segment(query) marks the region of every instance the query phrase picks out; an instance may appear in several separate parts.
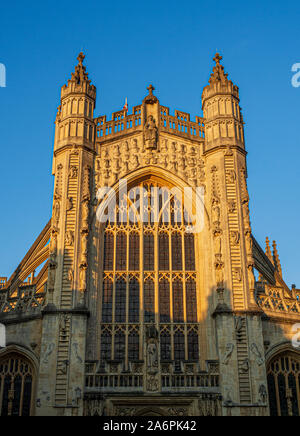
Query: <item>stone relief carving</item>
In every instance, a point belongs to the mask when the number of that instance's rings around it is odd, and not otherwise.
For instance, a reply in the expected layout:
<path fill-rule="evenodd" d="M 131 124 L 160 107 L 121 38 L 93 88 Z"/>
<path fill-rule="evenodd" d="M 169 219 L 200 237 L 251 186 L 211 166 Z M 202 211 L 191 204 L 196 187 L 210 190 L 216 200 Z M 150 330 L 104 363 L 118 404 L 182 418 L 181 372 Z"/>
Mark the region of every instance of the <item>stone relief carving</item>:
<path fill-rule="evenodd" d="M 243 373 L 247 373 L 249 371 L 250 367 L 249 359 L 245 359 L 242 363 L 241 366 L 241 370 Z"/>
<path fill-rule="evenodd" d="M 158 139 L 155 134 L 154 117 L 146 125 L 144 132 L 144 137 L 134 138 L 119 144 L 101 147 L 100 151 L 100 155 L 95 162 L 95 178 L 97 187 L 106 186 L 110 186 L 117 182 L 120 178 L 125 177 L 128 172 L 134 171 L 142 166 L 157 165 L 177 175 L 187 181 L 192 186 L 199 186 L 205 182 L 205 162 L 200 156 L 200 149 L 190 144 L 177 143 L 174 141 L 170 142 L 166 139 L 161 139 L 161 144 L 158 148 Z M 138 142 L 142 140 L 143 144 Z"/>
<path fill-rule="evenodd" d="M 238 316 L 237 315 L 234 319 L 235 324 L 235 328 L 236 338 L 238 342 L 241 342 L 242 340 L 243 333 L 245 322 L 245 318 Z"/>
<path fill-rule="evenodd" d="M 226 346 L 226 347 L 223 359 L 222 358 L 222 362 L 224 365 L 228 365 L 229 362 L 231 357 L 234 350 L 234 344 L 230 343 L 229 342 Z"/>
<path fill-rule="evenodd" d="M 168 415 L 171 416 L 188 416 L 188 409 L 186 408 L 177 408 L 173 407 L 168 409 Z"/>
<path fill-rule="evenodd" d="M 236 210 L 236 202 L 233 200 L 228 200 L 228 209 L 229 213 L 234 213 Z"/>
<path fill-rule="evenodd" d="M 66 210 L 68 211 L 72 210 L 73 206 L 73 199 L 74 198 L 70 197 L 68 199 L 67 197 L 66 206 Z"/>
<path fill-rule="evenodd" d="M 258 346 L 254 343 L 252 343 L 251 348 L 252 353 L 255 355 L 257 364 L 260 366 L 264 364 L 265 361 L 263 356 L 261 352 L 259 351 Z"/>
<path fill-rule="evenodd" d="M 78 168 L 75 166 L 71 166 L 69 172 L 69 177 L 72 178 L 77 178 L 78 172 Z"/>
<path fill-rule="evenodd" d="M 239 244 L 240 239 L 240 235 L 239 231 L 230 231 L 230 241 L 231 245 L 235 246 Z"/>
<path fill-rule="evenodd" d="M 67 335 L 67 325 L 70 320 L 70 316 L 66 314 L 61 314 L 60 318 L 60 322 L 59 326 L 60 330 L 60 335 L 64 337 Z"/>
<path fill-rule="evenodd" d="M 73 343 L 74 354 L 78 362 L 78 363 L 82 363 L 83 361 L 79 354 L 79 352 L 78 347 L 79 347 L 78 343 Z"/>
<path fill-rule="evenodd" d="M 55 347 L 55 344 L 53 343 L 51 343 L 46 346 L 43 358 L 43 363 L 45 364 L 49 363 L 49 358 Z"/>
<path fill-rule="evenodd" d="M 242 269 L 239 267 L 235 267 L 234 270 L 234 276 L 235 280 L 239 281 L 237 282 L 242 282 Z"/>
<path fill-rule="evenodd" d="M 65 239 L 66 245 L 71 246 L 73 246 L 74 242 L 74 235 L 73 231 L 69 230 L 66 232 L 66 236 Z"/>
<path fill-rule="evenodd" d="M 64 375 L 66 375 L 68 370 L 69 362 L 69 360 L 64 360 L 60 362 L 59 361 L 58 373 Z"/>
<path fill-rule="evenodd" d="M 234 184 L 236 180 L 236 174 L 234 170 L 228 170 L 226 173 L 226 179 L 228 184 Z"/>

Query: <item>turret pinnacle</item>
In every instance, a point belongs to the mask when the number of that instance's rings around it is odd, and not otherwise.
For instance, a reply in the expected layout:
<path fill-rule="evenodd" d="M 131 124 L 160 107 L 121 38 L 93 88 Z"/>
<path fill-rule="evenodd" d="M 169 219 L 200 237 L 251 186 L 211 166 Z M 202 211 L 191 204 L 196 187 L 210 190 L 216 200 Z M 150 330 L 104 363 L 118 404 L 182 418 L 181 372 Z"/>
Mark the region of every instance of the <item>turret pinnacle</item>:
<path fill-rule="evenodd" d="M 274 263 L 275 267 L 281 276 L 282 276 L 282 272 L 281 263 L 280 261 L 278 252 L 277 247 L 276 241 L 273 241 L 273 255 Z"/>
<path fill-rule="evenodd" d="M 88 78 L 88 73 L 86 73 L 86 68 L 83 64 L 84 58 L 85 60 L 85 55 L 81 52 L 80 52 L 77 58 L 78 62 L 78 64 L 75 68 L 75 73 L 72 73 L 72 76 L 71 81 L 78 83 L 76 84 L 80 84 L 83 82 L 87 82 L 88 84 L 91 82 Z"/>
<path fill-rule="evenodd" d="M 266 237 L 266 249 L 265 253 L 271 262 L 274 263 L 270 247 L 270 242 L 268 237 Z"/>
<path fill-rule="evenodd" d="M 210 78 L 209 81 L 210 84 L 218 82 L 222 82 L 224 84 L 228 82 L 228 74 L 224 72 L 224 68 L 223 65 L 220 64 L 220 61 L 223 59 L 222 56 L 218 53 L 217 52 L 213 60 L 215 61 L 216 65 L 213 69 L 213 73 L 212 73 Z"/>

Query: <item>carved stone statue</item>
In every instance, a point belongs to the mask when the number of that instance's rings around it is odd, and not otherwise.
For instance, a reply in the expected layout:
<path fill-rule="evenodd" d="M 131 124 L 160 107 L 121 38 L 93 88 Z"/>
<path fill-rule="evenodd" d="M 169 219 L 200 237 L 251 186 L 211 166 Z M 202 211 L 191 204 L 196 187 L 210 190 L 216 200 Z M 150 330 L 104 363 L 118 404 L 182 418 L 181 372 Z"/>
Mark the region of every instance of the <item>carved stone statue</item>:
<path fill-rule="evenodd" d="M 157 149 L 157 140 L 158 134 L 155 120 L 153 116 L 149 115 L 147 119 L 147 122 L 145 126 L 144 138 L 145 140 L 145 148 L 148 149 Z"/>
<path fill-rule="evenodd" d="M 157 346 L 155 342 L 154 341 L 150 341 L 147 347 L 147 365 L 149 369 L 157 368 L 158 364 L 158 357 Z"/>

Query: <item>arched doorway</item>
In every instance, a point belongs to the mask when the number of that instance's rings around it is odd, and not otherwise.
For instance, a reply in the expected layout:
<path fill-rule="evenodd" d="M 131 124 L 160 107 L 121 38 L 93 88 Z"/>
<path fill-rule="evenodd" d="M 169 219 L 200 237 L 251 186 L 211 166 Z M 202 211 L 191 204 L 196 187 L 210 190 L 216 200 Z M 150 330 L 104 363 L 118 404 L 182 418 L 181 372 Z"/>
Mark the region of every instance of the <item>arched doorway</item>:
<path fill-rule="evenodd" d="M 270 408 L 270 412 L 271 416 L 300 416 L 300 354 L 291 351 L 282 353 L 273 357 L 268 366 L 267 371 Z"/>
<path fill-rule="evenodd" d="M 0 356 L 0 416 L 30 416 L 33 406 L 34 373 L 34 369 L 33 366 L 27 358 L 16 352 L 11 353 Z"/>

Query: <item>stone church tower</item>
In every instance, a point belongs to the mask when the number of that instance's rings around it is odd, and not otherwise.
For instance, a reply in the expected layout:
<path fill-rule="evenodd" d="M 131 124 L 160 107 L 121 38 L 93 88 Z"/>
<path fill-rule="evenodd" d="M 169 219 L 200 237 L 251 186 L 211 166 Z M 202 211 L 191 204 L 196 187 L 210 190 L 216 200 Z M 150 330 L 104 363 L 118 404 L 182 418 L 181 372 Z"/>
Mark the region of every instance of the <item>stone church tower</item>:
<path fill-rule="evenodd" d="M 75 71 L 61 91 L 61 101 L 56 118 L 53 165 L 54 185 L 52 217 L 10 279 L 0 278 L 0 323 L 6 327 L 7 345 L 0 350 L 0 415 L 131 416 L 210 416 L 269 415 L 298 416 L 300 412 L 300 355 L 295 324 L 300 323 L 300 291 L 285 284 L 276 244 L 272 253 L 268 238 L 265 252 L 254 238 L 250 220 L 244 124 L 239 102 L 239 88 L 228 79 L 218 53 L 214 58 L 215 66 L 202 95 L 203 116 L 191 121 L 188 113 L 177 111 L 170 116 L 169 108 L 161 105 L 151 84 L 145 98 L 129 115 L 126 108 L 112 114 L 112 119 L 95 115 L 96 89 L 88 77 L 81 52 Z"/>

